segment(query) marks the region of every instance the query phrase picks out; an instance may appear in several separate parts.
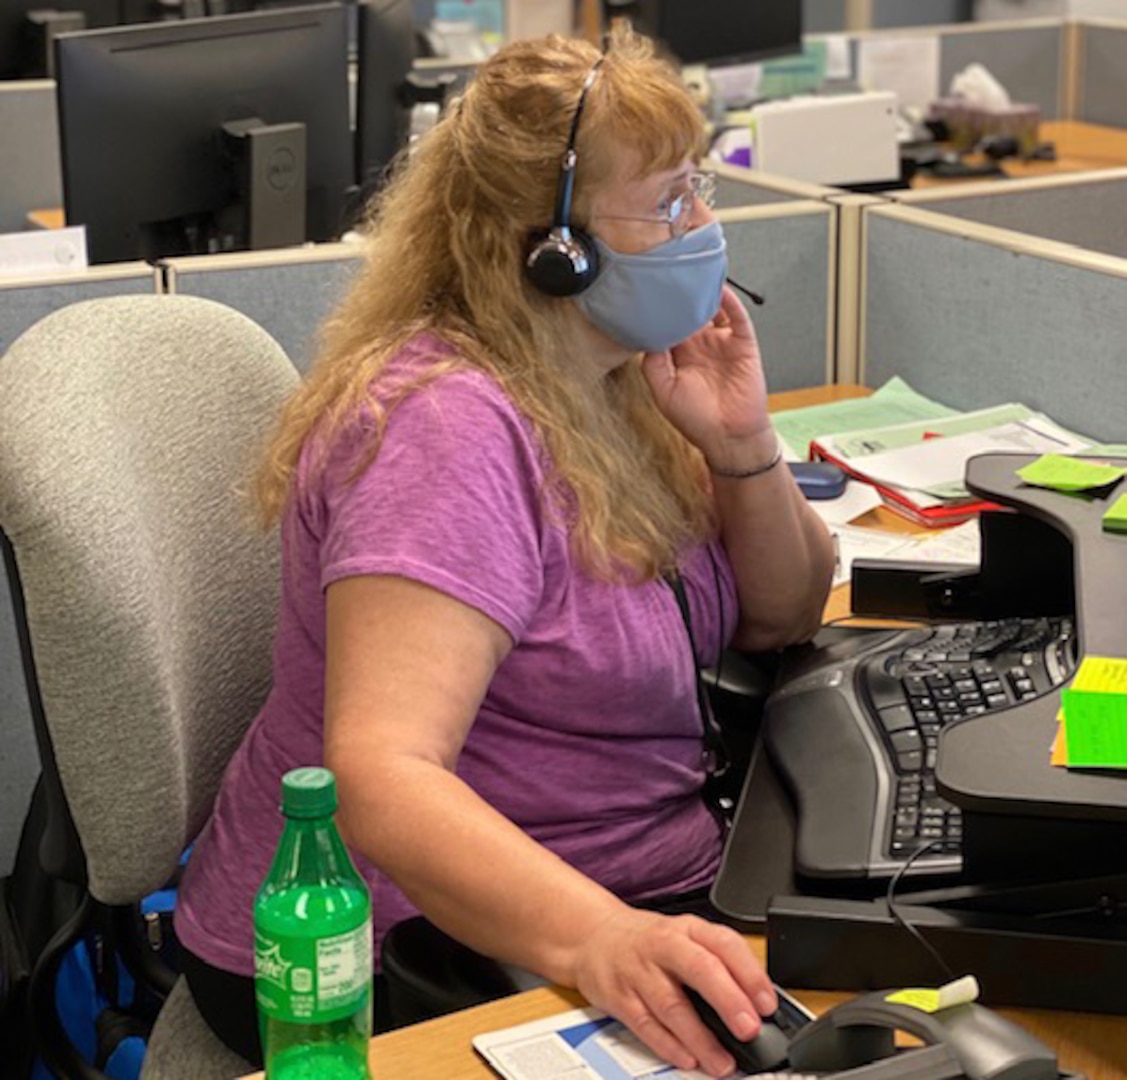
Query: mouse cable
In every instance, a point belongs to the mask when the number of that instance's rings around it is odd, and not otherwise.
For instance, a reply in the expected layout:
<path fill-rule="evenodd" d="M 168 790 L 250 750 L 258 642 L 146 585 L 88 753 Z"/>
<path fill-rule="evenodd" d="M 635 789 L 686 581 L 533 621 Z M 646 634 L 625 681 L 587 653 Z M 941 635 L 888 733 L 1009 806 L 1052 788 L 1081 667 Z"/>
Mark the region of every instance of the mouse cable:
<path fill-rule="evenodd" d="M 916 859 L 937 845 L 939 841 L 933 840 L 916 849 L 898 869 L 889 882 L 886 897 L 886 901 L 889 913 L 896 923 L 913 937 L 930 955 L 944 974 L 947 982 L 954 981 L 957 977 L 943 958 L 918 928 L 906 920 L 898 909 L 894 900 L 896 889 L 904 875 Z"/>

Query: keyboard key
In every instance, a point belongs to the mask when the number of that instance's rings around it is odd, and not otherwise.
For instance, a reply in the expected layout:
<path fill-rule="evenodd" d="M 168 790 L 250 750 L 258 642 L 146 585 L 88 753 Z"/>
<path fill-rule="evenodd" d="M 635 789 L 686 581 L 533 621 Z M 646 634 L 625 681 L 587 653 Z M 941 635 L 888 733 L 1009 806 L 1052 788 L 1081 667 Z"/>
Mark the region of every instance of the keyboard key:
<path fill-rule="evenodd" d="M 915 728 L 896 731 L 891 734 L 891 741 L 894 751 L 898 754 L 910 751 L 918 751 L 922 749 L 923 743 L 919 732 Z"/>
<path fill-rule="evenodd" d="M 897 756 L 897 763 L 902 772 L 919 772 L 923 765 L 923 756 L 922 751 L 917 751 L 900 752 Z"/>
<path fill-rule="evenodd" d="M 882 727 L 890 734 L 897 731 L 915 728 L 915 722 L 907 705 L 898 705 L 883 709 L 878 713 Z"/>

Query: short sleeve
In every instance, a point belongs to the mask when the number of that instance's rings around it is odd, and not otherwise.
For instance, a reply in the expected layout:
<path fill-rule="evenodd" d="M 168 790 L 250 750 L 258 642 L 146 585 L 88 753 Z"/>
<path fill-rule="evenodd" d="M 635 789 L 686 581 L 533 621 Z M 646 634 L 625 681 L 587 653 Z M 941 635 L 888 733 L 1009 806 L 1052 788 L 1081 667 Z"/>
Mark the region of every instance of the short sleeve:
<path fill-rule="evenodd" d="M 375 431 L 373 422 L 355 424 L 332 448 L 322 479 L 320 569 L 322 589 L 337 580 L 358 575 L 395 575 L 421 582 L 476 608 L 500 624 L 518 642 L 538 607 L 543 590 L 544 471 L 539 446 L 528 424 L 497 385 L 482 373 L 456 370 L 410 393 L 391 408 L 376 459 L 357 476 L 352 475 Z"/>

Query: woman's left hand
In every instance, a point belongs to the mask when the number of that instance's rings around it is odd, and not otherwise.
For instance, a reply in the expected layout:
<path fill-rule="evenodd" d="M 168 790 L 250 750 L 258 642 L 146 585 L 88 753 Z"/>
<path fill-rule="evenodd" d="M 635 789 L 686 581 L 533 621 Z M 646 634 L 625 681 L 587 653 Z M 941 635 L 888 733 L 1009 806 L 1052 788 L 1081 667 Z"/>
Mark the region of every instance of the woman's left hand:
<path fill-rule="evenodd" d="M 644 355 L 643 372 L 662 414 L 714 464 L 745 461 L 770 426 L 767 408 L 767 393 L 758 343 L 749 315 L 731 287 L 724 286 L 720 309 L 711 323 L 671 350 Z"/>

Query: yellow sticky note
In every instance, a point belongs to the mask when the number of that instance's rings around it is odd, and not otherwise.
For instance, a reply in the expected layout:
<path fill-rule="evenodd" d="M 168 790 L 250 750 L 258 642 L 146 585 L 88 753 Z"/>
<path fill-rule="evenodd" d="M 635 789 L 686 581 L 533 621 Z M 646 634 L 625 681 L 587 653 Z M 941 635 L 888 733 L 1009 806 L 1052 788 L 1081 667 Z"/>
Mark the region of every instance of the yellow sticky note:
<path fill-rule="evenodd" d="M 964 976 L 936 989 L 924 988 L 908 988 L 886 995 L 885 1000 L 890 1003 L 905 1005 L 929 1013 L 933 1013 L 957 1005 L 973 1002 L 979 995 L 979 986 L 974 976 Z"/>
<path fill-rule="evenodd" d="M 1070 764 L 1068 759 L 1067 746 L 1063 724 L 1063 710 L 1057 716 L 1058 725 L 1051 745 L 1050 760 L 1051 766 L 1066 767 Z"/>
<path fill-rule="evenodd" d="M 1070 766 L 1127 768 L 1127 659 L 1089 656 L 1084 658 L 1071 685 L 1062 692 L 1067 758 Z"/>
<path fill-rule="evenodd" d="M 1127 532 L 1127 494 L 1119 496 L 1116 502 L 1103 514 L 1102 525 L 1104 530 L 1115 532 Z"/>
<path fill-rule="evenodd" d="M 1117 481 L 1127 473 L 1125 468 L 1065 455 L 1045 454 L 1035 461 L 1018 470 L 1016 475 L 1028 484 L 1064 492 L 1076 492 L 1105 487 Z"/>

